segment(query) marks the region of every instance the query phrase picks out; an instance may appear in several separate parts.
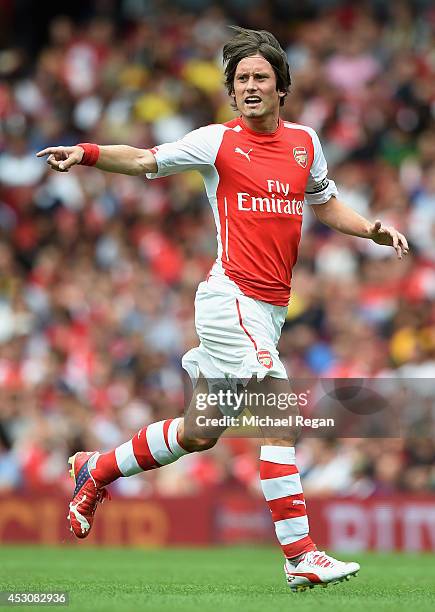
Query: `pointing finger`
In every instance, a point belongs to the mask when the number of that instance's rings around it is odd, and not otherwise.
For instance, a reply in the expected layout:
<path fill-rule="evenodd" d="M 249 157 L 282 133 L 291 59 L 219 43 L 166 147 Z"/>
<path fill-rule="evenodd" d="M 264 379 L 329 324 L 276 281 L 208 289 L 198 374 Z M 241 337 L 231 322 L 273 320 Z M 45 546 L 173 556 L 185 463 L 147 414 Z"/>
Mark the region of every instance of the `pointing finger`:
<path fill-rule="evenodd" d="M 36 153 L 37 158 L 38 157 L 42 157 L 46 155 L 51 152 L 50 148 L 46 149 L 44 149 Z"/>
<path fill-rule="evenodd" d="M 42 157 L 48 154 L 53 154 L 63 148 L 61 147 L 49 147 L 42 150 L 37 153 L 36 154 L 37 157 Z"/>

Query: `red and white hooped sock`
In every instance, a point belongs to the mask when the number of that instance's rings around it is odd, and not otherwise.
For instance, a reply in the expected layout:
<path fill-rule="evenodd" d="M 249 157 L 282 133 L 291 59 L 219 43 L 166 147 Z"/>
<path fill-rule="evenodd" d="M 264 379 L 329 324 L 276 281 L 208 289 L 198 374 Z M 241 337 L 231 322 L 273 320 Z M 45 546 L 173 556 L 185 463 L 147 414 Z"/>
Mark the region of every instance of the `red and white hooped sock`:
<path fill-rule="evenodd" d="M 260 458 L 260 476 L 262 490 L 271 512 L 277 537 L 281 545 L 284 555 L 288 558 L 293 558 L 312 550 L 317 550 L 309 535 L 309 526 L 304 497 L 299 473 L 295 461 L 295 447 L 273 446 L 262 446 Z"/>
<path fill-rule="evenodd" d="M 100 486 L 106 485 L 122 476 L 129 476 L 165 465 L 170 464 L 189 452 L 182 447 L 178 440 L 177 428 L 181 418 L 176 418 L 153 423 L 138 431 L 133 438 L 111 451 L 96 456 L 95 466 L 89 466 L 92 471 L 92 476 Z"/>

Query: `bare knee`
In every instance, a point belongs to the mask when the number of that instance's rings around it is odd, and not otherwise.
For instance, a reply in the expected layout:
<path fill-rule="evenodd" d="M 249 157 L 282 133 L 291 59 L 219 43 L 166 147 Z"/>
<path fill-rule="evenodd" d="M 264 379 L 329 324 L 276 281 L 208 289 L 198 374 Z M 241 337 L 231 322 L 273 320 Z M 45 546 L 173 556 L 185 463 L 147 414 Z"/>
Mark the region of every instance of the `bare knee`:
<path fill-rule="evenodd" d="M 181 419 L 178 428 L 178 437 L 179 441 L 183 448 L 189 452 L 199 452 L 207 450 L 215 446 L 218 440 L 218 437 L 214 438 L 210 436 L 209 438 L 205 438 L 198 435 L 196 431 L 186 431 L 184 419 Z"/>
<path fill-rule="evenodd" d="M 199 452 L 207 450 L 215 446 L 218 440 L 219 439 L 215 439 L 209 438 L 210 439 L 202 438 L 183 439 L 183 447 L 190 452 Z"/>

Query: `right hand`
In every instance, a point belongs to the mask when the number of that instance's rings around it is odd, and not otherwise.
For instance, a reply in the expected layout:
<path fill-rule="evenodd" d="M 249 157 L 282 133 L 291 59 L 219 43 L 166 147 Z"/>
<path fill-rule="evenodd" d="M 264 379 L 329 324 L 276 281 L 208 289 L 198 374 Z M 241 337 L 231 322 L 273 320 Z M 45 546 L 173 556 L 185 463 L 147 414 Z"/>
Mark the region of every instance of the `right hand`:
<path fill-rule="evenodd" d="M 61 172 L 68 172 L 69 168 L 80 163 L 82 160 L 84 153 L 83 147 L 77 146 L 65 146 L 49 147 L 40 151 L 35 155 L 38 157 L 42 157 L 48 154 L 47 162 L 53 170 Z"/>

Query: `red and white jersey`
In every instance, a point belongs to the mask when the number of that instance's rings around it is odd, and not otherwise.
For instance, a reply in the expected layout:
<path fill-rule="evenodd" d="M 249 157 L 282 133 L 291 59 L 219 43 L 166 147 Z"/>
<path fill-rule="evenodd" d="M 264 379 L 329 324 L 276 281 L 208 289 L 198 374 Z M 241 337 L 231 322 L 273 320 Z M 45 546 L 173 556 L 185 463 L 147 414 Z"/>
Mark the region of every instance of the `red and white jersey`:
<path fill-rule="evenodd" d="M 157 178 L 188 170 L 198 170 L 202 175 L 216 224 L 217 232 L 218 255 L 209 275 L 209 282 L 218 289 L 238 293 L 279 306 L 287 306 L 289 299 L 293 266 L 296 262 L 300 238 L 304 203 L 312 205 L 325 203 L 334 195 L 338 195 L 334 182 L 327 179 L 327 166 L 317 134 L 312 128 L 280 120 L 277 130 L 272 133 L 260 133 L 248 128 L 241 117 L 224 124 L 212 124 L 191 132 L 179 141 L 158 146 L 151 150 L 156 157 L 158 173 L 147 174 L 147 178 Z"/>

